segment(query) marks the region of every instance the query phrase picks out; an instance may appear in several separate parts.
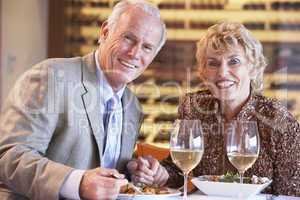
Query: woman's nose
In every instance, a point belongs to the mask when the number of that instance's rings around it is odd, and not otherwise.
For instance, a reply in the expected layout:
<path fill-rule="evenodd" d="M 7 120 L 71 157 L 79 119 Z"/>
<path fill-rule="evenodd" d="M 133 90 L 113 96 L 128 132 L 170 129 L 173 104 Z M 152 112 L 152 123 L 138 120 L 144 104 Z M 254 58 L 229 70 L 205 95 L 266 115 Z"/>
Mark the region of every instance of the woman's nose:
<path fill-rule="evenodd" d="M 223 62 L 219 68 L 219 72 L 218 70 L 220 76 L 225 77 L 227 74 L 228 76 L 229 68 L 227 64 Z"/>

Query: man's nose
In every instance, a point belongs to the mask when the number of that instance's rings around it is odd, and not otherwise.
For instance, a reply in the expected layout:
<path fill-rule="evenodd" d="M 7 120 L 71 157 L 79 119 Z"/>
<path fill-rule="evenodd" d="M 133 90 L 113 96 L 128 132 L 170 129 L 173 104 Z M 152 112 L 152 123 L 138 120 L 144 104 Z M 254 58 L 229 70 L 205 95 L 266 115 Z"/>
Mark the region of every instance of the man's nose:
<path fill-rule="evenodd" d="M 134 45 L 132 46 L 131 46 L 128 52 L 128 54 L 130 57 L 130 58 L 134 59 L 138 59 L 140 54 L 141 49 L 139 45 Z"/>

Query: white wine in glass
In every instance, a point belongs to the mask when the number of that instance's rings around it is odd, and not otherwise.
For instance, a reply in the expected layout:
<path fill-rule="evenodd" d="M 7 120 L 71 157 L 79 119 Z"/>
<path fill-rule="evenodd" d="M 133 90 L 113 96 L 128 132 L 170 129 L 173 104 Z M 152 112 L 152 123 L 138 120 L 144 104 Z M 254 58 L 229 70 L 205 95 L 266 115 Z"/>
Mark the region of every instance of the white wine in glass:
<path fill-rule="evenodd" d="M 197 166 L 201 159 L 203 154 L 203 150 L 199 150 L 183 149 L 176 149 L 176 148 L 171 150 L 171 156 L 174 163 L 184 172 L 189 172 Z"/>
<path fill-rule="evenodd" d="M 227 138 L 226 142 L 227 150 L 227 156 L 232 165 L 237 169 L 240 175 L 240 183 L 243 183 L 243 176 L 244 172 L 250 168 L 255 162 L 258 157 L 260 148 L 260 143 L 259 134 L 256 121 L 234 121 L 231 123 L 226 124 L 225 129 L 226 134 Z"/>
<path fill-rule="evenodd" d="M 234 152 L 232 153 L 228 153 L 227 155 L 229 160 L 236 169 L 240 172 L 244 172 L 252 166 L 255 162 L 258 156 L 259 155 L 253 154 L 248 154 L 250 155 L 244 154 L 242 154 Z"/>
<path fill-rule="evenodd" d="M 171 133 L 170 142 L 170 149 L 171 157 L 173 161 L 182 171 L 184 175 L 184 192 L 183 199 L 186 200 L 187 198 L 187 181 L 188 173 L 197 166 L 201 159 L 204 151 L 204 147 L 203 136 L 201 126 L 201 122 L 198 120 L 176 120 L 174 127 Z"/>

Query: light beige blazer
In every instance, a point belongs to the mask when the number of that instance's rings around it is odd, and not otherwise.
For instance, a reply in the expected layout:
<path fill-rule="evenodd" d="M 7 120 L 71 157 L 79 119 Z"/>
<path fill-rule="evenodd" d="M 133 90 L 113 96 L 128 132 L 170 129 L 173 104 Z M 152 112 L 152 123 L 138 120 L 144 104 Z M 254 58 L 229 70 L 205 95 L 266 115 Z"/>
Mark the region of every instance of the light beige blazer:
<path fill-rule="evenodd" d="M 96 75 L 96 66 L 93 52 L 85 57 L 50 59 L 38 64 L 25 73 L 17 82 L 10 94 L 4 106 L 0 120 L 0 184 L 0 199 L 31 199 L 35 200 L 45 199 L 50 200 L 59 198 L 59 191 L 65 179 L 73 169 L 89 169 L 101 166 L 101 159 L 103 148 L 104 133 L 100 108 L 100 91 Z M 142 119 L 141 108 L 137 98 L 126 88 L 122 97 L 123 115 L 121 154 L 116 168 L 124 173 L 126 163 L 132 155 Z"/>

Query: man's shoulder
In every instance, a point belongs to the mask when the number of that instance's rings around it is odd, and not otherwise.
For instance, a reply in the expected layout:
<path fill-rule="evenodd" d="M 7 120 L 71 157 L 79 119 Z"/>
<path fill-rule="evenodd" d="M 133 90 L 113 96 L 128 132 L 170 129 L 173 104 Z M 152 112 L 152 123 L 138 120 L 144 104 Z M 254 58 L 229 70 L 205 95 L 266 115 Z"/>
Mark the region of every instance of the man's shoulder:
<path fill-rule="evenodd" d="M 81 78 L 83 63 L 85 59 L 92 59 L 93 57 L 92 53 L 91 53 L 87 55 L 83 57 L 82 57 L 60 58 L 50 58 L 38 63 L 25 72 L 24 76 L 34 74 L 36 75 L 49 77 L 53 76 L 60 80 L 65 81 L 73 80 L 74 81 L 79 81 Z"/>
<path fill-rule="evenodd" d="M 140 104 L 138 98 L 134 92 L 128 87 L 126 86 L 124 90 L 123 97 L 123 99 L 127 100 L 125 101 L 130 101 L 132 104 L 132 102 L 135 103 Z"/>
<path fill-rule="evenodd" d="M 139 112 L 142 112 L 142 108 L 137 96 L 133 93 L 129 87 L 125 87 L 122 99 L 123 99 L 123 103 L 125 104 L 124 110 L 129 109 L 130 111 L 134 111 L 131 109 L 133 109 Z"/>
<path fill-rule="evenodd" d="M 40 67 L 53 68 L 57 68 L 61 69 L 68 68 L 71 66 L 81 65 L 82 59 L 82 57 L 73 57 L 69 58 L 49 58 L 41 62 L 34 66 L 35 67 Z"/>

